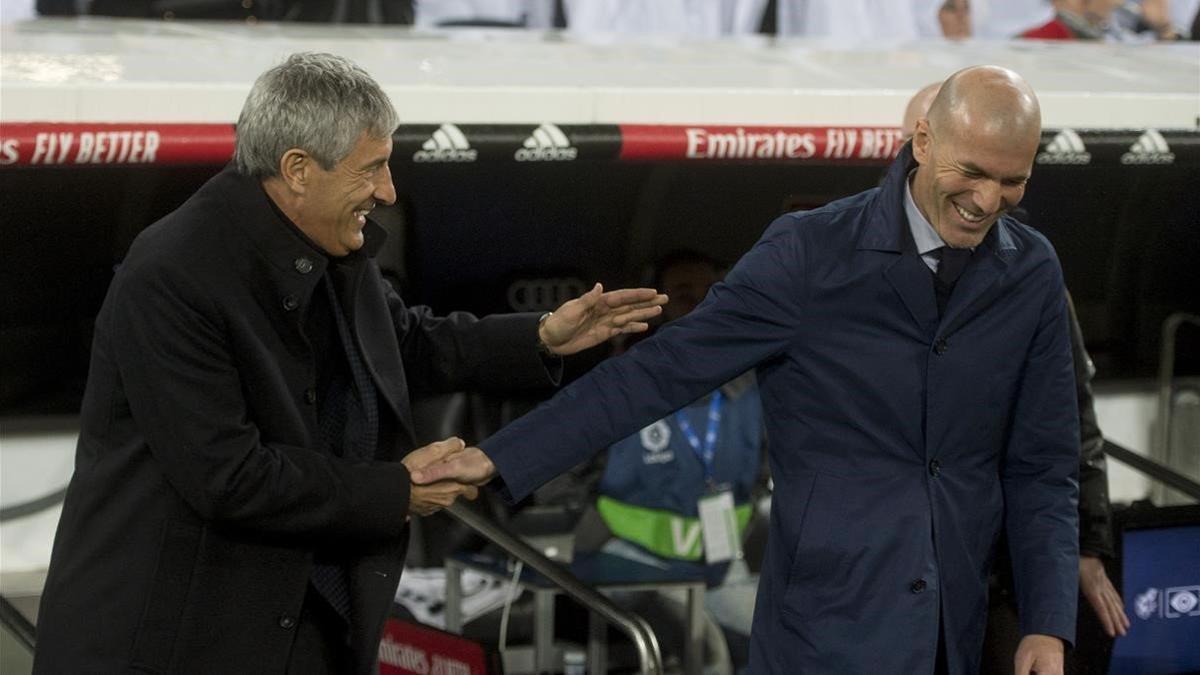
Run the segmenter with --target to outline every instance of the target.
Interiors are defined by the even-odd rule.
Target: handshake
[[[402,462],[410,472],[411,482],[409,513],[424,516],[429,515],[449,506],[460,496],[473,501],[478,496],[478,488],[486,483],[494,476],[496,471],[492,462],[479,448],[469,447],[459,438],[452,437],[428,445],[413,451],[403,458]]]

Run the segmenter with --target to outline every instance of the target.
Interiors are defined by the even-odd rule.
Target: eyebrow
[[[975,164],[968,161],[964,161],[960,163],[964,169],[969,172],[985,176],[991,176],[991,174]],[[1005,176],[1001,178],[1002,180],[1017,181],[1027,181],[1030,177],[1029,173],[1022,173],[1009,176]]]

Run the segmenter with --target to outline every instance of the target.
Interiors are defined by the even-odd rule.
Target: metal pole
[[[36,636],[36,630],[33,624],[4,596],[0,594],[0,623],[12,633],[19,642],[31,652],[35,650]]]
[[[582,583],[565,569],[542,554],[520,538],[504,530],[462,505],[455,502],[446,511],[487,539],[535,570],[589,610],[599,615],[628,634],[637,650],[642,675],[663,675],[661,653],[656,636],[644,619],[617,606],[610,599]]]
[[[1151,459],[1138,454],[1105,439],[1103,449],[1106,454],[1140,472],[1200,502],[1200,484]]]

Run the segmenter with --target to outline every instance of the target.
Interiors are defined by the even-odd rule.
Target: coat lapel
[[[889,169],[872,204],[868,208],[867,221],[857,246],[858,250],[871,250],[900,254],[886,266],[883,273],[905,307],[922,335],[930,335],[938,322],[936,300],[934,295],[932,276],[928,267],[917,253],[903,208],[904,187],[909,171],[915,166],[910,145],[906,143]]]
[[[932,276],[929,268],[914,249],[905,251],[885,270],[885,276],[896,292],[923,334],[929,334],[938,323],[936,299],[934,294]]]
[[[378,391],[387,402],[400,424],[402,438],[410,438],[413,433],[406,379],[399,348],[394,339],[395,331],[386,301],[380,293],[364,292],[364,285],[370,283],[366,278],[368,268],[375,263],[370,260],[377,251],[386,235],[382,228],[371,220],[364,231],[366,242],[361,252],[362,258],[353,265],[352,277],[347,285],[350,295],[344,300],[353,300],[343,306],[352,307],[350,317],[363,359]]]

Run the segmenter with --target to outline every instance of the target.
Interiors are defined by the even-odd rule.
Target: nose
[[[385,164],[382,170],[377,173],[375,179],[375,189],[372,197],[377,201],[385,205],[391,205],[395,203],[396,199],[396,193],[392,179],[389,166]]]
[[[983,213],[990,214],[999,210],[1003,201],[1002,188],[998,181],[986,180],[977,184],[975,191],[975,206]]]

